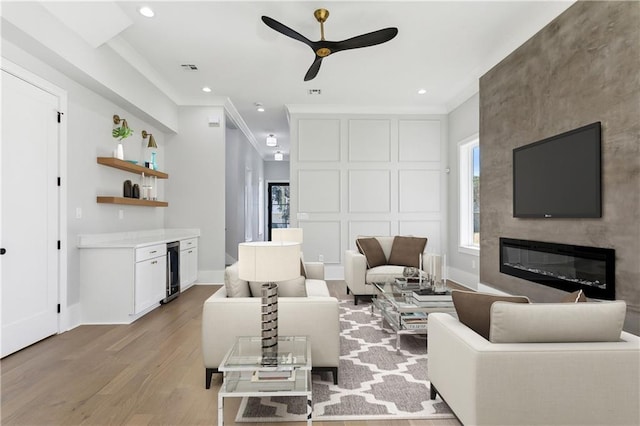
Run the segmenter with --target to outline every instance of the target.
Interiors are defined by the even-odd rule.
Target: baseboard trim
[[[66,307],[65,323],[61,325],[60,330],[61,334],[63,332],[69,331],[81,325],[83,325],[81,321],[81,306],[80,303],[78,303]]]
[[[196,283],[224,283],[224,270],[198,270],[198,278]]]
[[[477,274],[467,272],[460,269],[449,266],[447,269],[447,279],[469,288],[473,290],[478,290],[479,286],[479,278]]]

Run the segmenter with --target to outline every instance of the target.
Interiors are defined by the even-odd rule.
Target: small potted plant
[[[133,135],[134,131],[128,127],[126,119],[121,119],[118,115],[114,115],[113,120],[115,124],[120,124],[120,126],[113,129],[112,131],[112,135],[114,138],[118,138],[119,142],[116,150],[115,157],[121,160],[124,160],[124,153],[123,149],[122,140],[132,135]]]

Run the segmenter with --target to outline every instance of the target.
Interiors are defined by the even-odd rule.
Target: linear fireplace
[[[615,250],[602,248],[580,246],[504,238],[500,238],[500,272],[552,287],[571,292],[582,289],[588,298],[615,300]]]

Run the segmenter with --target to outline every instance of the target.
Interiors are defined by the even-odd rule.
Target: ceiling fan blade
[[[262,16],[262,21],[268,26],[274,30],[284,35],[294,39],[302,42],[310,46],[312,45],[312,42],[308,39],[294,30],[279,22],[267,16]]]
[[[391,27],[360,35],[346,40],[335,42],[326,42],[332,53],[344,50],[366,47],[372,46],[387,42],[395,37],[398,33],[398,29],[394,27]]]
[[[307,72],[304,78],[304,81],[309,81],[316,77],[319,71],[322,60],[322,57],[316,55],[315,59],[311,66]]]

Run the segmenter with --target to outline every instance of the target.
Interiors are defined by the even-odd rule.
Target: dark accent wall
[[[600,2],[580,1],[572,6],[483,76],[480,81],[481,217],[481,240],[480,279],[482,283],[513,294],[523,294],[538,302],[557,302],[563,292],[499,273],[499,237],[504,237],[610,248],[616,249],[616,297],[627,302],[628,308],[625,329],[637,334],[640,330],[640,24],[640,2]],[[602,174],[603,216],[597,219],[522,219],[513,217],[512,198],[512,150],[517,147],[591,123],[602,121]]]

